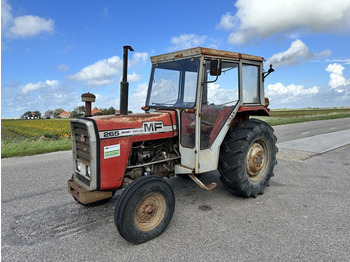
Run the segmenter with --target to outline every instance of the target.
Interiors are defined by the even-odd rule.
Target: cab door
[[[221,73],[218,77],[210,75],[210,66],[211,60],[205,60],[205,67],[201,105],[201,114],[199,114],[199,122],[200,136],[198,148],[199,147],[196,173],[201,173],[209,171],[216,170],[217,168],[221,144],[228,131],[230,124],[238,109],[239,105],[240,81],[240,63],[237,61],[221,61]]]
[[[211,60],[207,60],[203,59],[199,78],[196,107],[192,110],[182,110],[179,112],[180,118],[180,142],[181,166],[177,167],[176,173],[184,173],[189,172],[200,173],[210,171],[217,169],[220,146],[229,128],[229,124],[236,113],[238,109],[239,99],[239,73],[240,63],[237,61],[220,61],[221,67],[221,73],[218,77],[212,76],[210,72]]]

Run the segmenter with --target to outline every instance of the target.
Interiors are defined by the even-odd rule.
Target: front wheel
[[[218,169],[221,175],[220,179],[225,186],[235,195],[246,197],[254,197],[264,192],[265,187],[269,185],[269,181],[274,174],[273,170],[276,163],[276,154],[278,150],[275,144],[277,139],[273,133],[273,129],[265,122],[255,119],[250,119],[239,124],[230,130],[221,145]]]
[[[115,224],[121,236],[128,241],[137,244],[143,243],[160,235],[167,227],[174,213],[175,199],[173,191],[169,184],[161,178],[152,176],[146,176],[138,179],[127,187],[120,197],[116,206],[114,218]]]

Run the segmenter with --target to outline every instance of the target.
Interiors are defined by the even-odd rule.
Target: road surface
[[[296,149],[280,149],[278,161],[270,187],[265,190],[265,194],[255,198],[245,199],[236,197],[227,192],[220,182],[218,172],[213,172],[200,176],[205,183],[216,182],[218,187],[209,192],[202,190],[186,177],[174,178],[168,180],[174,190],[176,198],[175,214],[166,231],[159,237],[140,245],[133,245],[125,241],[118,233],[114,225],[113,214],[119,194],[118,192],[108,204],[92,208],[87,208],[77,204],[67,192],[66,183],[72,172],[71,153],[67,151],[27,157],[2,159],[1,174],[2,189],[1,194],[1,239],[2,261],[348,261],[350,254],[349,244],[350,234],[349,220],[350,208],[350,139],[341,146],[335,149],[321,153],[300,151]],[[344,121],[322,121],[275,127],[280,144],[301,139],[307,136],[311,138],[329,132],[334,134],[327,139],[338,140],[337,131],[349,131],[350,117],[347,124],[343,125]]]

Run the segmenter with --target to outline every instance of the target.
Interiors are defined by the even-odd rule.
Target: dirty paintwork
[[[197,48],[186,49],[186,50],[174,52],[156,56],[151,57],[151,62],[154,63],[160,62],[168,60],[177,59],[185,57],[200,56],[200,55],[211,56],[226,58],[233,59],[244,59],[248,60],[259,61],[260,62],[266,60],[262,57],[234,52],[200,47],[195,47]]]

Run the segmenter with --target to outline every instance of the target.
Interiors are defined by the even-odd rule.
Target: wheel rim
[[[134,220],[135,218],[135,224],[138,229],[144,231],[148,231],[152,230],[158,226],[164,218],[166,210],[166,202],[164,196],[158,193],[150,193],[143,198],[138,205],[135,211]]]
[[[269,148],[267,142],[263,139],[259,139],[255,141],[254,141],[249,148],[246,160],[246,169],[249,180],[253,182],[258,182],[263,179],[264,175],[265,176],[268,165],[269,159]]]

